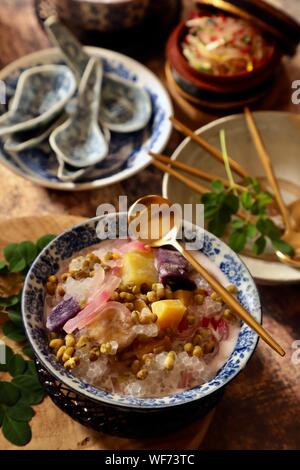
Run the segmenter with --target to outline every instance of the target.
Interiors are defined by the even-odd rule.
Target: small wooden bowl
[[[221,91],[208,88],[205,83],[201,88],[196,86],[192,83],[184,78],[169,64],[167,64],[169,71],[180,90],[188,96],[191,101],[197,102],[197,100],[204,100],[210,103],[214,108],[214,103],[223,103],[226,107],[226,104],[231,103],[232,107],[240,107],[257,100],[257,97],[262,96],[270,89],[275,80],[275,76],[270,77],[265,81],[254,87],[251,90],[228,92]]]
[[[272,76],[280,63],[281,57],[280,49],[272,39],[268,39],[273,48],[269,58],[256,67],[253,71],[236,74],[231,76],[225,75],[215,75],[202,72],[197,70],[190,66],[188,62],[185,58],[182,51],[182,43],[187,32],[186,21],[183,21],[174,29],[169,38],[167,45],[167,59],[172,66],[182,78],[201,88],[205,85],[209,89],[218,92],[241,92],[249,90],[258,86]]]
[[[166,62],[165,71],[168,87],[175,101],[178,102],[178,97],[184,100],[203,110],[208,110],[211,112],[223,114],[230,111],[235,111],[243,109],[244,106],[258,102],[270,89],[273,84],[273,79],[263,83],[263,86],[258,87],[251,91],[251,93],[238,93],[234,94],[224,93],[220,94],[209,92],[204,88],[200,89],[193,86],[189,83],[182,80],[170,65],[170,64]]]

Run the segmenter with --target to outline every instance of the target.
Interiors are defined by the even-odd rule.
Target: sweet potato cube
[[[126,285],[126,284],[131,283],[135,284],[139,286],[144,283],[148,284],[150,286],[154,283],[158,282],[158,274],[155,268],[154,263],[155,258],[153,253],[132,251],[125,254],[123,260],[122,282]]]
[[[157,315],[158,319],[157,322],[159,326],[163,329],[168,328],[176,329],[181,321],[185,313],[186,309],[185,305],[180,300],[176,299],[172,300],[162,300],[152,303],[152,309],[153,313]]]
[[[186,306],[190,305],[192,302],[193,297],[193,293],[190,291],[182,290],[178,290],[173,293],[173,297],[176,299],[181,300],[182,303]]]

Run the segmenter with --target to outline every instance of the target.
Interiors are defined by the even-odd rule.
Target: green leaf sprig
[[[242,251],[249,242],[252,244],[252,250],[255,255],[259,255],[263,253],[269,240],[275,250],[279,250],[284,253],[293,256],[294,252],[293,247],[283,240],[281,231],[268,216],[268,206],[273,203],[273,197],[269,192],[262,190],[260,183],[255,177],[246,177],[243,182],[243,186],[236,185],[233,179],[229,163],[225,141],[225,134],[223,130],[220,133],[221,147],[224,159],[225,169],[230,183],[227,189],[221,180],[214,180],[211,185],[213,191],[205,193],[202,197],[202,202],[204,205],[204,217],[208,224],[208,230],[215,234],[216,236],[221,237],[226,233],[228,236],[228,242],[231,248],[238,253]],[[238,218],[237,215],[242,208],[245,215],[243,219]]]
[[[6,360],[5,364],[0,364],[0,427],[5,438],[14,444],[20,446],[27,444],[31,438],[31,430],[29,423],[35,413],[32,406],[41,402],[44,397],[44,391],[39,382],[34,363],[32,350],[26,338],[21,316],[21,293],[24,277],[37,255],[55,236],[50,234],[40,238],[36,243],[25,241],[18,244],[14,243],[8,245],[3,249],[4,260],[0,262],[0,317],[3,316],[6,320],[2,328],[4,335],[2,341],[6,337],[19,343],[23,355],[16,353],[6,344],[5,346]],[[24,359],[24,355],[32,359]]]
[[[10,380],[0,380],[0,426],[5,437],[15,445],[22,446],[28,443],[31,438],[31,431],[29,423],[35,413],[32,406],[40,403],[44,397],[44,392],[38,379],[33,360],[26,360],[19,354],[15,354],[10,347],[6,345],[6,364],[0,364],[0,372],[7,372],[10,376]]]
[[[8,244],[3,250],[4,260],[0,262],[0,267],[1,271],[5,270],[5,269],[12,273],[24,273],[29,268],[36,257],[39,253],[55,236],[51,234],[48,234],[38,239],[36,243],[29,241],[24,241],[18,244],[14,243]]]

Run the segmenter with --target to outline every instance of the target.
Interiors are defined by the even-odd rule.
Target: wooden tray
[[[210,425],[214,412],[209,413],[204,419],[189,426],[173,434],[153,439],[134,440],[110,436],[98,433],[77,423],[55,406],[50,399],[46,398],[43,403],[35,407],[36,414],[31,423],[33,437],[30,443],[24,447],[28,450],[38,449],[63,450],[78,450],[82,449],[89,450],[166,450],[170,449],[187,450],[194,450],[198,449]],[[59,233],[75,224],[80,223],[83,219],[79,217],[53,214],[51,215],[26,217],[4,220],[0,221],[0,253],[6,244],[26,240],[34,240],[48,233]],[[6,441],[0,431],[0,449],[7,450],[20,449]],[[6,342],[15,350],[20,346],[10,340]],[[0,325],[0,337],[2,335]]]

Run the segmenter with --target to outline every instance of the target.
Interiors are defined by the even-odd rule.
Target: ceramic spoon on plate
[[[109,147],[109,135],[104,135],[98,123],[98,116],[102,76],[102,63],[96,58],[91,58],[84,72],[79,88],[78,97],[76,101],[72,116],[60,126],[54,130],[50,136],[49,142],[51,147],[58,157],[59,162],[63,161],[76,168],[81,169],[92,166],[100,162],[108,155]]]
[[[93,168],[90,167],[86,168],[78,169],[80,168],[75,168],[69,165],[63,160],[58,157],[57,158],[59,164],[57,172],[57,176],[61,181],[68,182],[73,182],[81,178],[86,175],[90,170],[91,172]]]
[[[17,132],[27,131],[44,127],[57,116],[61,113],[66,104],[74,94],[76,89],[76,80],[69,68],[63,65],[54,65],[50,64],[33,67],[21,73],[17,85],[16,91],[8,111],[0,116],[0,137],[10,135]]]
[[[134,203],[130,208],[128,214],[128,219],[129,227],[134,220],[137,227],[141,224],[141,229],[139,233],[139,238],[149,245],[156,248],[167,246],[171,246],[176,249],[211,286],[215,291],[232,310],[246,323],[272,348],[280,355],[284,356],[285,352],[282,348],[271,336],[233,296],[221,285],[217,279],[200,264],[196,260],[184,247],[177,239],[182,223],[171,210],[166,212],[167,219],[165,221],[162,208],[170,208],[173,204],[167,199],[157,195],[149,195],[141,198]]]
[[[112,74],[105,74],[103,79],[99,117],[100,123],[113,131],[121,133],[135,132],[144,128],[150,120],[152,112],[152,107],[149,94],[143,89],[128,80],[124,80]],[[90,58],[76,38],[55,16],[51,16],[45,22],[45,28],[51,42],[55,45],[59,47],[69,65],[75,74],[79,83]]]
[[[23,151],[27,149],[32,148],[43,142],[54,130],[56,128],[65,121],[67,117],[66,117],[65,113],[58,118],[57,117],[46,126],[37,130],[23,131],[25,132],[20,131],[11,135],[5,140],[4,147],[4,151],[11,153],[15,153]]]

